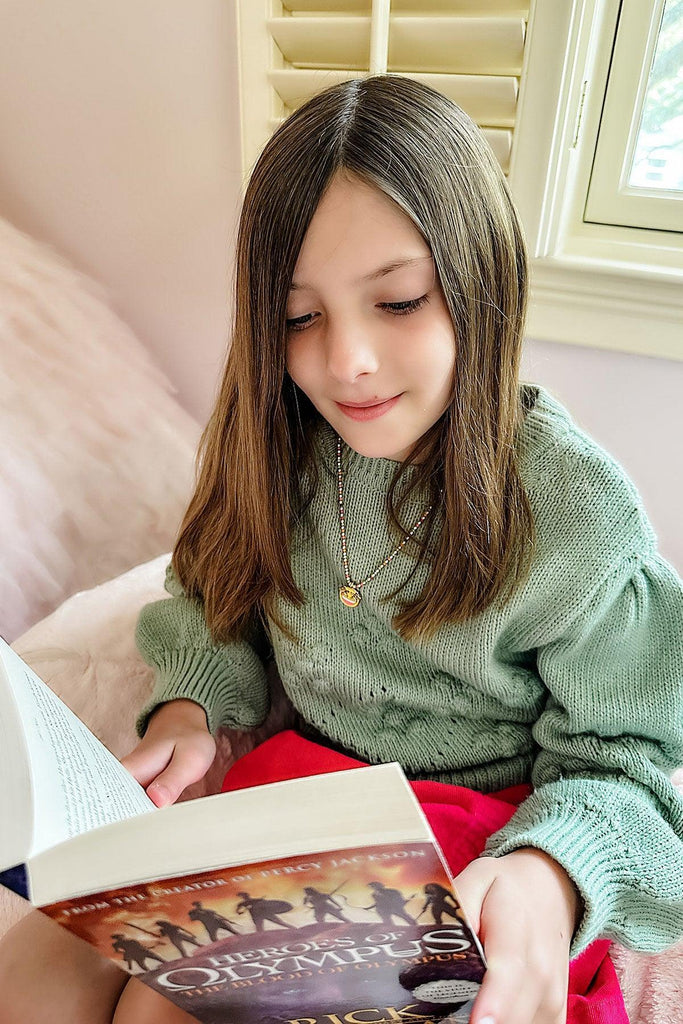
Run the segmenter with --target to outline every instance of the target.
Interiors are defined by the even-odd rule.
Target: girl
[[[401,761],[415,787],[455,873],[463,905],[483,941],[489,967],[472,1015],[473,1024],[549,1024],[627,1021],[602,935],[648,950],[663,949],[683,933],[683,804],[668,777],[683,760],[683,589],[673,570],[656,553],[654,536],[632,486],[614,461],[575,426],[563,408],[540,388],[518,384],[527,291],[527,262],[521,229],[501,171],[476,126],[443,95],[399,76],[380,76],[335,86],[306,103],[275,133],[255,166],[244,202],[238,239],[234,333],[223,385],[203,441],[199,480],[176,546],[166,585],[173,597],[145,608],[138,626],[139,649],[158,672],[155,696],[140,718],[141,743],[125,762],[158,804],[168,803],[210,767],[217,726],[249,728],[262,722],[270,700],[265,665],[271,649],[288,697],[299,715],[298,733],[282,733],[239,762],[226,779],[227,788],[366,762]],[[189,1020],[132,979],[112,1013],[117,1024]]]

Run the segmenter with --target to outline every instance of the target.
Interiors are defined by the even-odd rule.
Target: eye
[[[416,311],[429,301],[427,294],[419,298],[393,303],[381,303],[379,307],[385,309],[395,315],[405,315]]]
[[[429,300],[428,294],[419,298],[390,303],[380,303],[378,307],[384,310],[395,316],[402,316],[407,315],[416,311],[426,304]],[[307,329],[313,321],[315,314],[306,314],[299,317],[286,320],[286,330],[295,332]]]
[[[299,331],[306,329],[306,328],[312,320],[312,314],[307,314],[296,318],[286,320],[286,330]]]

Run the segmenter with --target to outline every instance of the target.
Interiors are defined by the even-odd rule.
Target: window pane
[[[651,70],[635,149],[628,180],[629,186],[642,189],[683,191],[683,0],[666,0]]]

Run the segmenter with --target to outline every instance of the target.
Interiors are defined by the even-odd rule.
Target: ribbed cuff
[[[157,665],[157,680],[151,699],[137,718],[136,729],[140,738],[144,735],[150,716],[159,705],[175,699],[189,699],[200,705],[206,713],[209,730],[213,733],[220,726],[243,729],[253,728],[262,724],[269,710],[269,695],[265,673],[260,665],[255,671],[254,658],[233,657],[228,666],[220,651],[183,648],[166,652],[162,662]]]
[[[605,823],[596,817],[595,810],[579,803],[565,803],[558,805],[539,808],[539,812],[526,819],[519,831],[514,826],[514,820],[488,840],[483,855],[500,857],[522,848],[530,847],[542,850],[560,864],[574,883],[583,901],[584,911],[570,948],[570,957],[574,958],[588,945],[607,931],[613,930],[618,894],[629,872],[623,853],[627,846],[620,831],[612,821],[607,828]],[[590,827],[586,826],[586,818],[590,818]]]

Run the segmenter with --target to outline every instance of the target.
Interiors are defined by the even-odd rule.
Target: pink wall
[[[640,491],[657,534],[662,553],[683,573],[683,467],[681,457],[681,441],[683,437],[683,363],[585,347],[530,341],[527,346],[523,369],[525,377],[547,386],[570,410],[578,423],[621,462]]]
[[[115,308],[146,343],[175,383],[187,408],[201,419],[205,415],[228,335],[227,286],[241,176],[238,124],[235,10],[233,0],[124,0],[108,4],[82,0],[7,0],[2,4],[0,48],[0,216],[54,246],[107,287]]]

